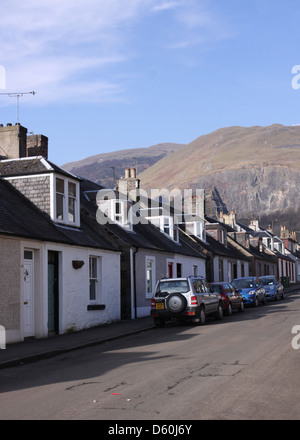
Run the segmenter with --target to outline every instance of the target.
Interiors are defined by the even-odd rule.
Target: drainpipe
[[[136,282],[136,254],[137,254],[139,250],[137,247],[133,253],[133,281],[134,305],[134,310],[135,320],[137,317],[137,299]]]

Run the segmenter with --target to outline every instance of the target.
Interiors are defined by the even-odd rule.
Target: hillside
[[[142,148],[121,150],[109,153],[105,153],[94,155],[78,161],[65,164],[61,166],[76,175],[87,178],[109,188],[114,188],[114,172],[116,180],[125,175],[124,174],[124,170],[133,166],[137,167],[137,172],[140,173],[148,168],[166,156],[176,151],[185,144],[166,143],[162,143],[146,148]]]
[[[139,175],[142,187],[146,189],[155,188],[203,188],[208,192],[216,188],[221,198],[229,210],[235,210],[240,218],[263,217],[267,220],[276,212],[276,221],[280,215],[282,221],[291,220],[291,216],[297,215],[296,227],[300,229],[298,214],[300,207],[299,189],[300,181],[300,126],[285,126],[276,124],[266,127],[233,127],[223,128],[207,135],[201,136],[189,144],[162,159]]]

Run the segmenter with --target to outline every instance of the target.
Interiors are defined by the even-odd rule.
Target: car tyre
[[[182,313],[186,308],[187,304],[187,300],[186,299],[182,294],[178,293],[174,293],[169,295],[166,301],[166,305],[169,312],[176,314]]]
[[[256,295],[255,300],[254,307],[258,307],[259,303],[258,297]]]
[[[244,312],[245,307],[243,299],[240,304],[239,310],[240,312]]]
[[[223,311],[223,307],[222,303],[219,302],[218,305],[218,307],[216,315],[216,319],[218,320],[222,320],[223,318],[224,313]]]
[[[198,316],[193,322],[200,326],[203,326],[205,324],[206,320],[206,316],[205,309],[203,305],[201,305]]]
[[[226,315],[228,316],[231,316],[233,312],[231,302],[230,304],[229,302],[228,307],[226,311]]]

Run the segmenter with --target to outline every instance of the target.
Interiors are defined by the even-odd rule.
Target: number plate
[[[155,306],[156,310],[160,310],[164,309],[164,303],[162,302],[158,303],[156,303],[156,308]]]

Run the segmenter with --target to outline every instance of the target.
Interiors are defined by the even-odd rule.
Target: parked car
[[[252,277],[245,277],[237,278],[232,281],[232,285],[241,293],[244,298],[244,304],[249,305],[258,306],[259,303],[266,304],[266,297],[265,290],[259,278],[251,276]]]
[[[244,299],[240,292],[237,291],[232,284],[223,282],[212,282],[214,283],[209,283],[209,285],[213,291],[218,293],[221,295],[224,313],[230,316],[234,310],[244,311]]]
[[[213,315],[218,319],[223,319],[223,308],[221,296],[218,292],[212,292],[205,279],[198,277],[187,277],[185,278],[171,278],[161,279],[157,284],[156,289],[151,306],[151,315],[156,326],[164,326],[167,320],[188,320],[201,325],[205,324],[207,315]]]
[[[267,276],[259,277],[259,278],[263,285],[266,293],[266,299],[269,300],[277,300],[284,299],[285,295],[284,288],[283,284],[273,275],[269,275]]]

